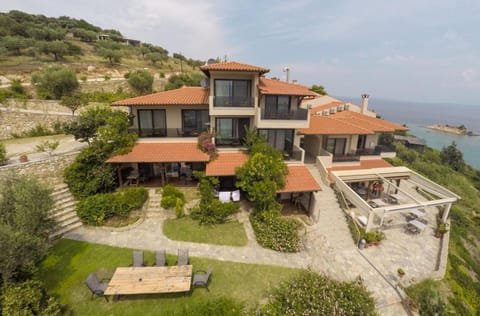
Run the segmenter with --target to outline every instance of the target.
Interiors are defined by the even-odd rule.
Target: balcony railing
[[[141,137],[198,137],[206,129],[193,129],[171,128],[147,129],[129,128],[129,132],[137,133]]]
[[[355,154],[347,154],[343,155],[333,155],[332,160],[332,162],[345,162],[360,161],[360,156]]]
[[[249,96],[214,96],[214,106],[219,107],[253,107],[254,105],[254,98],[253,98]]]
[[[244,144],[244,140],[241,138],[226,138],[218,137],[218,135],[215,139],[215,145],[218,147],[242,147]]]
[[[306,109],[301,109],[293,110],[286,112],[275,112],[267,111],[263,108],[262,107],[261,114],[261,119],[266,120],[307,120],[308,118],[308,110]]]

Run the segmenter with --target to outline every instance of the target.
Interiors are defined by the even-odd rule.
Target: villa
[[[167,183],[189,183],[195,170],[205,171],[207,176],[215,176],[220,178],[220,190],[230,191],[235,189],[235,169],[243,165],[248,157],[242,150],[247,129],[254,129],[274,147],[283,153],[289,172],[286,179],[286,187],[277,192],[280,200],[294,202],[315,219],[321,211],[321,202],[315,192],[321,191],[320,182],[335,185],[352,208],[352,217],[365,227],[367,231],[381,227],[385,220],[399,213],[424,212],[430,207],[440,211],[444,222],[447,218],[451,204],[458,199],[457,195],[404,167],[394,167],[382,158],[395,156],[395,150],[378,144],[380,134],[406,130],[403,126],[377,118],[374,112],[368,110],[368,95],[362,95],[362,105],[358,106],[315,93],[306,86],[265,78],[268,68],[233,62],[206,64],[200,68],[207,77],[200,87],[185,87],[114,102],[112,106],[126,108],[134,119],[131,129],[139,134],[139,141],[128,154],[112,157],[107,162],[116,164],[121,185],[143,182],[152,182],[163,185]],[[197,148],[197,139],[205,130],[213,134],[212,142],[218,150],[218,157],[211,162],[209,155]]]

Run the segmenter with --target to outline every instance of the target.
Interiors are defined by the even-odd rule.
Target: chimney
[[[361,94],[362,100],[361,108],[361,112],[362,114],[366,114],[368,110],[368,101],[369,95],[367,94]]]

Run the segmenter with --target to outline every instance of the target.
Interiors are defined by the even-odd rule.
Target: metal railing
[[[244,140],[241,138],[230,138],[218,137],[219,136],[215,137],[215,145],[218,147],[242,147],[244,144]]]
[[[264,108],[262,108],[261,113],[261,119],[270,120],[307,120],[308,118],[308,111],[307,109],[303,109],[291,110],[287,112],[275,111],[269,111]]]
[[[128,131],[133,133],[137,133],[141,137],[197,137],[204,131],[207,129],[193,129],[171,128],[145,129],[133,128],[129,128]]]
[[[253,98],[249,96],[214,96],[214,106],[219,107],[253,107],[254,105],[254,98]]]

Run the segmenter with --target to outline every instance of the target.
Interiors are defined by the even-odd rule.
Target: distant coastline
[[[439,131],[457,135],[474,136],[480,136],[480,135],[473,132],[473,131],[469,130],[464,126],[463,125],[459,126],[451,126],[447,124],[446,125],[440,124],[433,124],[435,125],[431,125],[425,126],[426,128]]]

